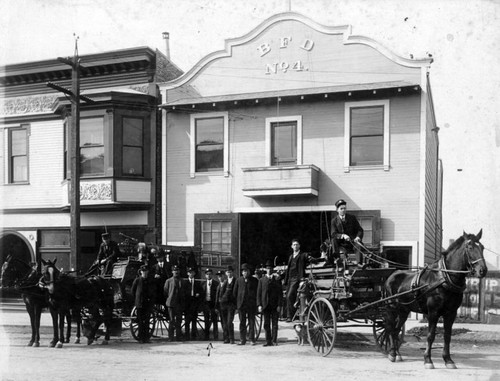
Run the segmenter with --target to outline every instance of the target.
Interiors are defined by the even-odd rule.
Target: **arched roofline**
[[[232,48],[248,42],[255,38],[266,30],[266,29],[279,22],[291,20],[300,22],[318,31],[327,34],[334,35],[343,34],[343,45],[356,44],[363,44],[371,47],[394,62],[405,67],[422,68],[429,67],[433,61],[431,58],[419,59],[410,59],[399,56],[389,49],[371,38],[359,35],[352,35],[352,25],[330,26],[320,24],[301,14],[293,12],[284,12],[273,15],[246,34],[240,37],[225,39],[225,49],[213,52],[207,55],[199,61],[189,70],[184,74],[176,79],[159,85],[161,89],[166,90],[172,89],[180,86],[188,82],[210,63],[218,59],[232,56]]]

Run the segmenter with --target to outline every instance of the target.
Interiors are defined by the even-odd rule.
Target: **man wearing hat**
[[[200,305],[200,298],[202,294],[201,285],[196,281],[195,277],[196,273],[196,269],[190,267],[187,268],[188,280],[187,278],[188,286],[188,290],[186,306],[185,317],[185,336],[186,340],[197,340],[197,320],[198,312]]]
[[[137,311],[138,327],[138,338],[140,343],[144,343],[149,342],[150,333],[149,330],[149,324],[153,299],[154,286],[148,279],[149,268],[143,264],[139,270],[139,276],[134,281],[132,285],[131,292],[134,298],[134,303]]]
[[[225,273],[227,278],[224,281],[219,288],[218,299],[220,303],[221,318],[223,331],[224,344],[234,344],[234,316],[236,308],[236,299],[233,295],[234,286],[236,282],[234,275],[233,267],[229,265],[227,268]]]
[[[257,294],[258,280],[250,274],[250,269],[247,264],[243,264],[241,268],[243,276],[237,279],[234,287],[233,294],[236,299],[236,309],[237,307],[240,323],[239,327],[240,335],[240,341],[238,345],[246,345],[247,330],[246,327],[248,318],[249,332],[249,336],[253,346],[256,344],[255,335],[255,315],[257,311],[256,298]]]
[[[157,295],[156,293],[158,303],[162,304],[166,303],[163,294],[163,287],[167,279],[171,276],[171,272],[167,268],[165,260],[165,256],[163,250],[160,248],[156,253],[156,260],[157,262],[153,265],[152,270],[154,281],[156,285]]]
[[[213,277],[213,273],[211,269],[207,268],[205,271],[205,280],[202,284],[202,295],[204,318],[204,339],[209,341],[209,334],[211,324],[213,327],[213,338],[215,341],[218,340],[218,317],[216,311],[216,307],[217,291],[219,284],[216,280],[212,279]]]
[[[106,274],[112,274],[113,265],[121,254],[118,245],[115,241],[111,240],[110,234],[106,232],[101,235],[102,239],[101,245],[100,245],[97,257],[96,262],[101,270],[101,275]]]
[[[164,296],[166,300],[165,303],[170,317],[169,334],[169,340],[174,342],[174,328],[175,330],[175,334],[177,341],[183,341],[181,328],[182,320],[182,315],[185,309],[185,302],[189,288],[186,280],[181,278],[179,269],[176,264],[172,268],[173,275],[165,282],[164,289]]]
[[[332,220],[331,225],[331,230],[333,239],[335,256],[339,257],[340,246],[346,249],[348,253],[356,252],[358,257],[358,261],[361,262],[361,257],[353,242],[357,243],[361,243],[364,232],[357,219],[354,215],[346,213],[346,200],[340,199],[335,203],[337,214]]]
[[[291,247],[293,251],[288,260],[287,269],[286,268],[284,283],[287,288],[286,290],[287,322],[291,322],[295,313],[295,302],[297,297],[297,293],[300,282],[301,279],[305,277],[305,273],[306,267],[309,262],[309,254],[300,251],[300,244],[297,239],[293,239],[291,243]]]
[[[266,344],[263,346],[270,346],[277,345],[279,311],[281,306],[282,296],[282,286],[280,278],[278,274],[273,274],[273,265],[272,261],[268,260],[265,266],[266,274],[262,276],[259,280],[257,291],[257,300],[258,312],[263,314],[264,320],[264,328],[266,336]]]

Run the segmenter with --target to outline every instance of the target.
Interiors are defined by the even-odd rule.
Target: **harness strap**
[[[463,293],[466,288],[466,284],[465,284],[461,286],[456,284],[452,281],[448,272],[449,272],[446,267],[445,259],[443,256],[439,261],[438,265],[439,273],[444,280],[443,285],[443,287],[452,292],[457,293]]]

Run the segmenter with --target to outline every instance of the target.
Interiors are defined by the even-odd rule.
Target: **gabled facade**
[[[364,244],[390,259],[417,265],[433,260],[441,248],[441,170],[438,154],[439,145],[429,81],[430,59],[413,60],[400,57],[370,38],[352,35],[350,26],[331,27],[318,24],[304,16],[294,13],[282,13],[270,18],[244,36],[226,41],[225,49],[208,55],[185,74],[174,80],[159,85],[163,100],[162,155],[162,242],[169,244],[195,244],[210,252],[203,256],[203,265],[218,267],[245,262],[258,265],[275,256],[280,263],[287,259],[291,238],[299,238],[305,251],[317,252],[321,242],[328,237],[331,218],[335,215],[334,202],[342,197],[348,201],[348,211],[357,215],[365,231]]]
[[[156,242],[157,228],[160,223],[159,213],[160,193],[156,191],[159,177],[159,148],[160,124],[157,116],[158,92],[156,82],[172,80],[183,73],[159,52],[145,47],[81,56],[81,93],[93,100],[92,104],[80,103],[80,160],[81,246],[79,254],[70,253],[70,169],[68,151],[69,128],[71,124],[70,105],[65,96],[48,87],[46,82],[53,82],[71,89],[71,68],[55,59],[0,67],[0,141],[1,163],[0,167],[2,220],[0,236],[1,260],[11,253],[26,261],[58,258],[58,265],[65,270],[86,270],[95,259],[102,231],[109,231],[114,240],[120,241],[119,233],[124,233],[147,242]]]

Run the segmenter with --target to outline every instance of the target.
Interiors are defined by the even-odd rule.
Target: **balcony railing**
[[[319,185],[319,168],[313,165],[292,165],[294,166],[263,167],[243,168],[243,194],[248,197],[292,196],[304,195],[309,196],[318,196],[319,192],[318,183]]]

